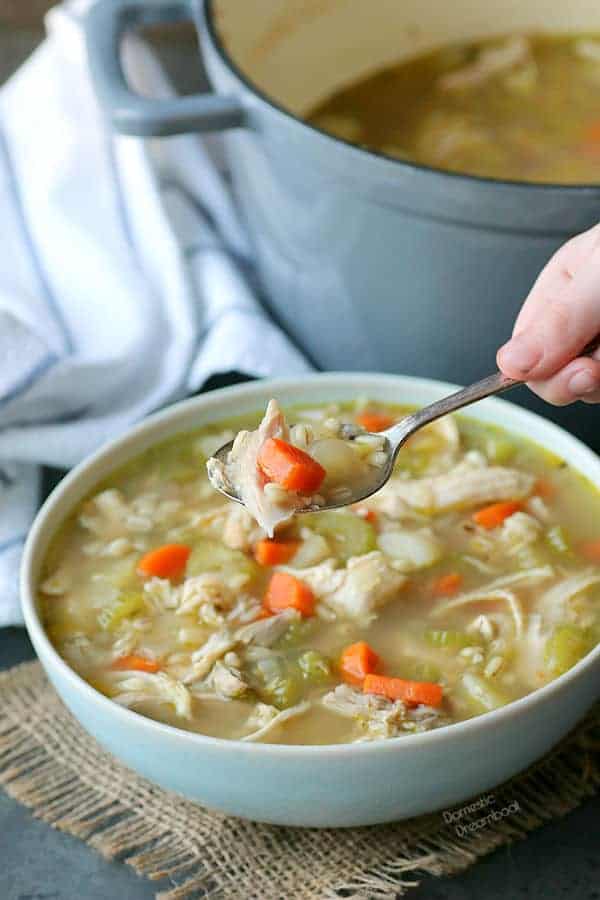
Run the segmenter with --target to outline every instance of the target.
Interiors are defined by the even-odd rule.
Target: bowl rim
[[[65,495],[87,476],[90,469],[109,460],[113,453],[124,450],[130,459],[142,451],[134,447],[154,431],[166,425],[172,435],[185,432],[185,427],[177,427],[180,421],[200,410],[215,410],[214,423],[238,414],[226,408],[218,415],[222,400],[235,405],[236,399],[253,399],[258,410],[272,395],[306,388],[311,383],[327,388],[351,389],[354,382],[365,394],[385,387],[398,387],[399,393],[422,390],[443,394],[458,389],[457,385],[421,377],[360,372],[328,372],[272,379],[263,379],[218,389],[175,403],[147,417],[101,447],[71,470],[52,491],[38,512],[25,542],[20,573],[21,603],[27,631],[44,669],[55,669],[84,700],[129,725],[146,731],[148,735],[186,741],[192,746],[213,748],[223,752],[284,756],[316,756],[361,755],[428,747],[442,741],[457,740],[482,728],[495,727],[506,721],[526,715],[531,708],[551,700],[600,663],[600,643],[565,674],[500,708],[425,732],[376,741],[333,744],[283,744],[214,737],[163,723],[121,706],[95,689],[62,658],[47,637],[37,610],[33,572],[40,552],[38,546],[42,538],[47,545],[50,539],[44,535],[49,517],[55,513],[60,521],[52,528],[53,535],[73,510],[72,503],[59,510],[66,502]],[[569,450],[588,458],[593,474],[585,475],[600,491],[600,457],[589,447],[561,427],[539,415],[501,399],[489,398],[476,406],[490,411],[493,418],[501,418],[503,410],[510,409],[511,415],[525,426],[534,424],[568,444]],[[530,439],[552,452],[551,448],[535,436]],[[169,439],[165,433],[148,445]],[[123,459],[111,471],[123,464]],[[316,403],[327,402],[319,398]]]

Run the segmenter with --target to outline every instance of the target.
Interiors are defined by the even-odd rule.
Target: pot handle
[[[235,97],[208,93],[164,99],[151,99],[135,94],[127,84],[120,57],[121,42],[126,32],[141,25],[178,22],[194,19],[188,0],[96,0],[85,17],[85,33],[91,71],[99,101],[116,131],[123,134],[143,136],[165,136],[194,131],[204,132],[239,127],[245,124],[245,113],[240,100]]]

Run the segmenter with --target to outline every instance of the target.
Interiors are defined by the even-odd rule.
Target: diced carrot
[[[160,665],[155,661],[136,654],[131,654],[120,657],[112,663],[111,668],[115,670],[132,670],[150,673],[157,673],[160,669]]]
[[[486,529],[490,530],[499,526],[507,519],[522,508],[522,504],[517,501],[507,501],[490,505],[481,509],[474,513],[472,517],[476,524]]]
[[[580,547],[580,552],[585,558],[593,562],[600,563],[600,538],[585,542]]]
[[[139,574],[167,579],[176,579],[181,577],[184,573],[191,550],[189,546],[181,544],[167,544],[146,553],[139,561],[137,568]]]
[[[364,506],[357,506],[353,508],[354,513],[364,519],[371,524],[374,525],[376,524],[378,517],[375,511]]]
[[[457,572],[451,572],[441,576],[433,582],[431,589],[434,596],[450,596],[457,593],[462,584],[463,578],[461,574]]]
[[[263,445],[258,455],[258,466],[268,480],[276,483],[285,489],[296,491],[303,494],[310,494],[317,491],[321,485],[326,475],[325,469],[306,452],[278,438],[269,438]]]
[[[556,487],[551,481],[545,478],[539,478],[536,483],[533,490],[533,494],[544,499],[552,499],[556,492]]]
[[[340,670],[345,681],[355,684],[361,685],[366,675],[373,672],[376,668],[379,662],[379,657],[371,647],[364,641],[360,641],[345,648],[342,653],[340,660]]]
[[[276,572],[271,576],[263,602],[263,607],[274,614],[288,608],[296,609],[304,617],[312,616],[314,612],[315,598],[313,592],[304,582],[285,572]]]
[[[441,706],[443,695],[442,687],[438,684],[430,682],[420,682],[373,674],[368,674],[365,678],[363,684],[363,692],[376,694],[384,696],[391,700],[401,700],[409,705],[417,705],[422,704],[434,707]]]
[[[289,561],[294,555],[299,546],[300,542],[296,540],[281,541],[273,539],[263,539],[258,541],[254,548],[254,555],[256,560],[260,565],[269,566],[282,565]]]
[[[364,411],[357,414],[355,418],[358,425],[362,426],[367,432],[371,432],[378,433],[392,426],[394,422],[394,418],[385,413],[373,411]]]

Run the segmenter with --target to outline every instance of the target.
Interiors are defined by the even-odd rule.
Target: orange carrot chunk
[[[394,419],[389,414],[373,411],[364,411],[356,415],[356,420],[357,424],[363,427],[366,431],[375,433],[380,432],[390,427],[394,424]]]
[[[599,539],[588,541],[583,543],[580,548],[581,554],[587,559],[593,562],[600,563],[600,537]]]
[[[443,696],[442,687],[438,684],[430,682],[420,682],[373,674],[367,674],[363,683],[363,692],[384,696],[391,700],[401,700],[409,705],[417,705],[422,704],[434,707],[441,706]]]
[[[157,673],[160,669],[159,664],[155,661],[136,654],[131,654],[120,657],[112,663],[111,668],[115,670],[132,670],[150,673]]]
[[[362,684],[366,675],[373,672],[379,663],[379,657],[371,647],[364,641],[360,641],[345,648],[342,653],[340,660],[340,670],[345,681],[355,684]]]
[[[441,576],[432,583],[432,592],[434,596],[450,596],[456,594],[461,587],[463,579],[461,574],[457,572],[452,572]]]
[[[302,581],[287,573],[281,572],[275,572],[271,577],[263,601],[264,608],[273,614],[289,608],[295,609],[304,617],[308,617],[314,614],[315,597],[310,588]]]
[[[137,570],[140,575],[153,576],[166,579],[177,579],[183,576],[191,550],[189,546],[181,544],[167,544],[146,553],[139,561]]]
[[[522,508],[522,503],[515,501],[507,501],[490,505],[483,508],[474,513],[472,517],[476,524],[486,529],[491,530],[501,525],[504,521]]]
[[[254,548],[254,555],[256,560],[260,565],[269,566],[282,565],[289,561],[295,554],[300,542],[296,540],[280,541],[273,539],[263,539],[258,541]]]
[[[311,456],[300,449],[278,438],[269,438],[263,445],[258,455],[258,466],[268,481],[275,482],[285,489],[296,491],[302,494],[310,494],[317,491],[321,485],[326,475],[325,469],[315,460]]]

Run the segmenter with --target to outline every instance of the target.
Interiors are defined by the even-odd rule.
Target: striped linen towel
[[[199,388],[210,374],[235,370],[257,376],[300,373],[310,368],[302,356],[267,318],[254,295],[251,253],[227,186],[227,179],[214,151],[219,145],[192,134],[162,141],[112,135],[100,113],[91,86],[80,19],[86,3],[72,2],[49,12],[46,40],[0,91],[0,217],[2,240],[0,259],[0,626],[22,622],[17,587],[19,556],[39,499],[40,465],[68,467],[148,413]],[[164,97],[171,90],[154,57],[142,41],[131,39],[124,50],[131,83],[145,93]]]

